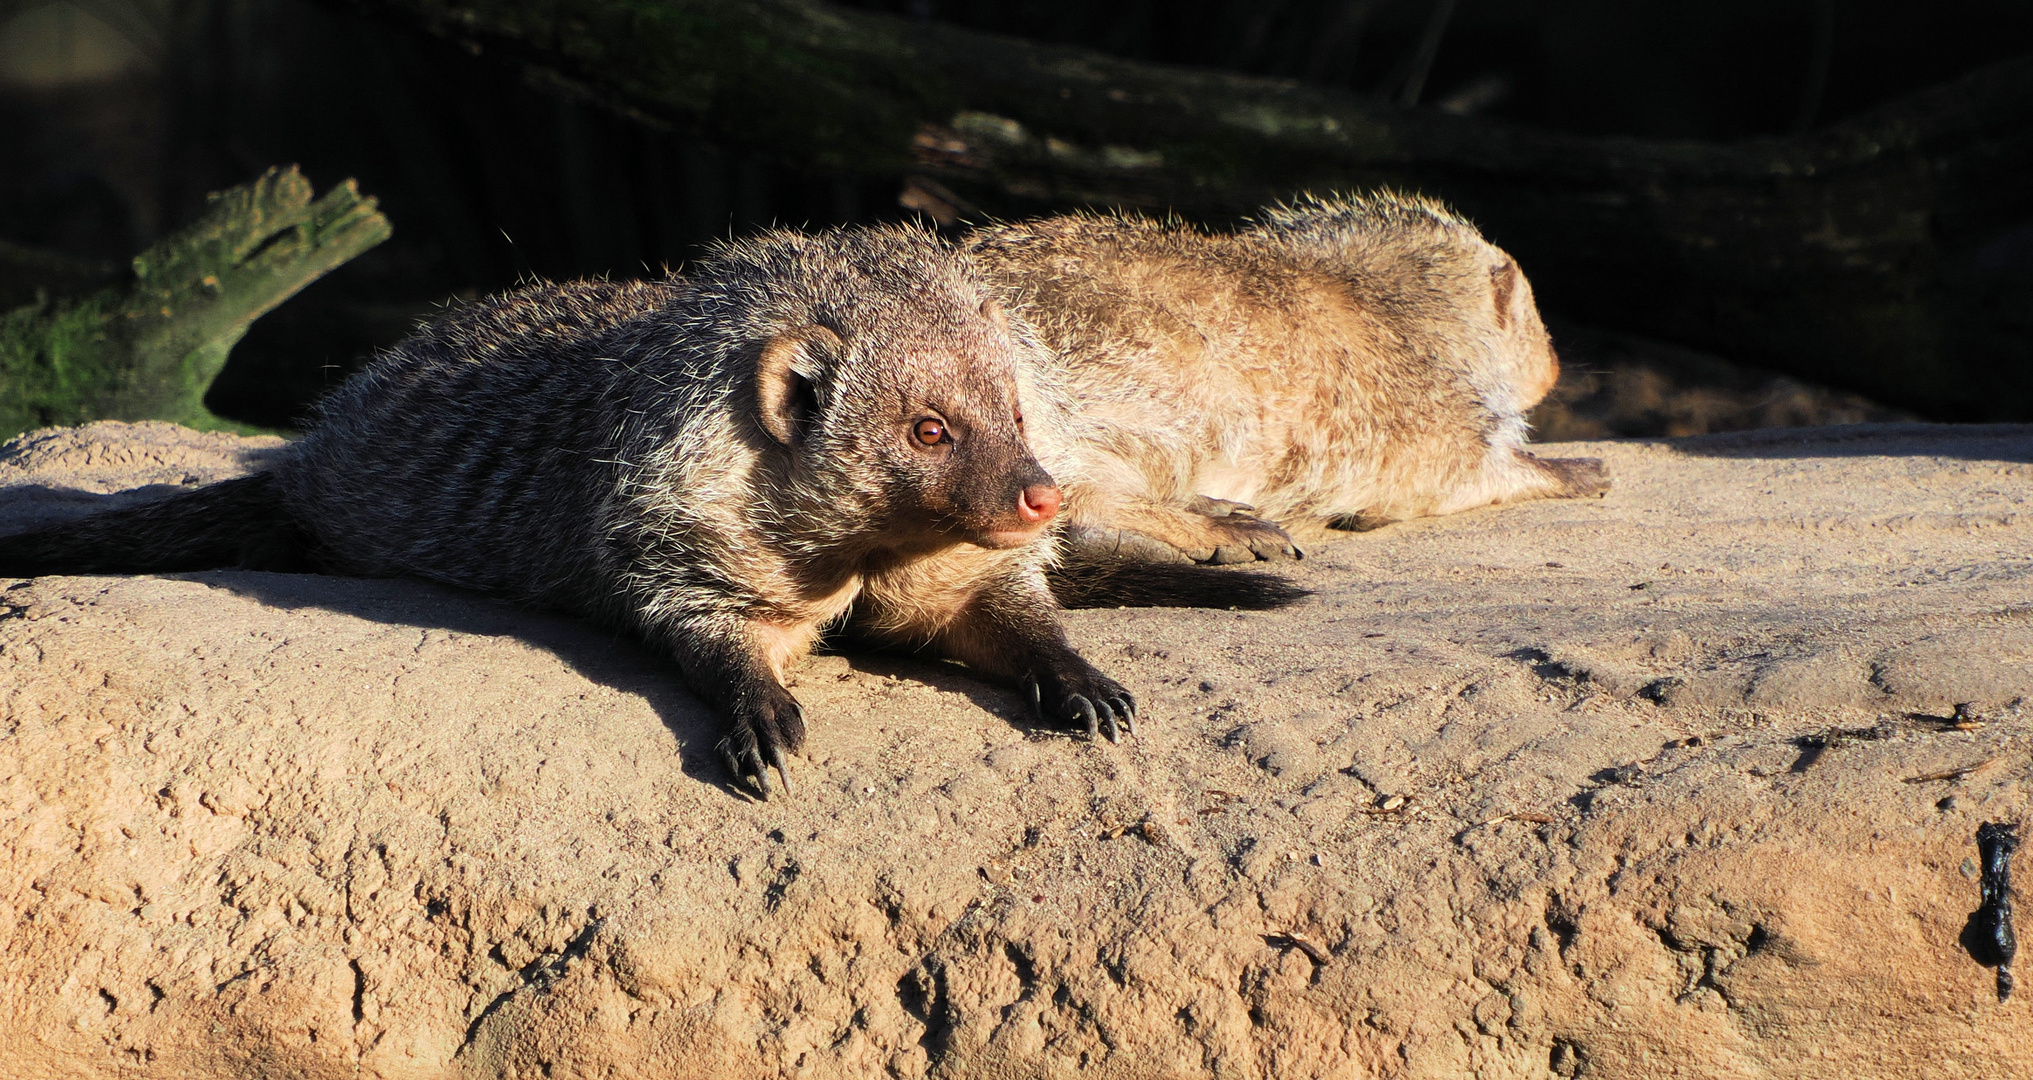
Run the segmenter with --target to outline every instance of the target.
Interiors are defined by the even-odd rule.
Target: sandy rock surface
[[[1309,1077],[1996,1077],[2033,1075],[2033,991],[2004,1002],[1958,939],[1977,904],[1976,826],[2027,818],[2033,781],[2033,427],[1845,427],[1552,449],[1607,458],[1618,486],[1604,501],[1538,503],[1317,540],[1294,575],[1320,596],[1289,612],[1111,611],[1068,615],[1074,640],[1147,705],[1142,737],[1115,748],[1032,727],[1012,694],[951,667],[878,656],[819,656],[797,675],[813,736],[793,800],[758,804],[730,789],[712,755],[713,723],[657,656],[584,625],[411,583],[229,572],[0,582],[0,1073],[10,1076]],[[210,480],[257,462],[267,444],[144,426],[100,425],[19,440],[0,453],[0,519],[10,525],[90,510],[121,486]]]

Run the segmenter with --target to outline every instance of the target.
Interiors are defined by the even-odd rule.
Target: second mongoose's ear
[[[1009,319],[1003,306],[998,299],[991,297],[984,300],[980,307],[980,313],[999,329],[1005,332],[1009,331]]]
[[[1523,320],[1525,313],[1520,306],[1531,304],[1529,289],[1523,287],[1523,276],[1515,262],[1507,258],[1500,264],[1490,270],[1495,318],[1499,329],[1507,329]]]
[[[764,345],[757,360],[756,391],[759,423],[772,438],[786,446],[794,446],[801,440],[804,428],[818,406],[815,384],[828,363],[845,347],[835,332],[817,324],[778,334]]]

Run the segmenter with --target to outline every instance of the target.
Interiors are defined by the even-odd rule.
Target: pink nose
[[[1024,489],[1020,496],[1017,507],[1020,518],[1027,524],[1037,524],[1047,521],[1057,514],[1061,504],[1061,494],[1056,487],[1048,485],[1033,485]]]

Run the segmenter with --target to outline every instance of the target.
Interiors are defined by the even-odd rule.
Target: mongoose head
[[[1060,508],[1061,494],[1026,442],[1018,374],[1023,355],[1008,318],[959,253],[933,235],[914,228],[892,227],[805,235],[775,234],[727,249],[723,256],[762,257],[777,273],[772,301],[753,338],[754,421],[785,462],[799,499],[815,516],[855,520],[862,535],[899,550],[963,542],[991,548],[1019,547],[1039,539]]]
[[[1560,375],[1558,357],[1536,305],[1530,284],[1516,262],[1494,245],[1483,243],[1489,285],[1488,308],[1494,329],[1491,352],[1494,363],[1509,369],[1520,378],[1516,407],[1520,412],[1535,405],[1551,391]]]

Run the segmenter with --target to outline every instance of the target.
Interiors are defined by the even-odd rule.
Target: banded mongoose
[[[964,240],[985,274],[1054,352],[1056,393],[1079,406],[1065,418],[1064,513],[1068,537],[1077,542],[1220,563],[1298,555],[1291,538],[1275,524],[1320,523],[1355,529],[1515,500],[1601,494],[1609,483],[1598,459],[1540,459],[1527,452],[1526,412],[1553,387],[1559,366],[1526,279],[1516,262],[1458,215],[1428,199],[1385,192],[1356,198],[1302,198],[1265,211],[1254,227],[1225,235],[1135,216],[1077,215],[984,227]]]
[[[1115,738],[1136,726],[1135,699],[1068,646],[1045,577],[1062,492],[1025,442],[1023,400],[1035,354],[955,249],[913,227],[774,234],[727,244],[682,280],[542,284],[450,311],[373,361],[319,405],[314,426],[267,471],[0,541],[0,574],[178,571],[233,566],[371,576],[412,575],[525,603],[566,609],[631,632],[674,659],[686,680],[728,723],[719,747],[731,770],[768,796],[772,767],[787,791],[786,757],[806,741],[806,723],[782,676],[828,625],[849,618],[858,638],[930,650],[1018,684],[1042,715]],[[1292,598],[1273,578],[1254,583],[1209,570],[1211,602],[1252,606]]]

